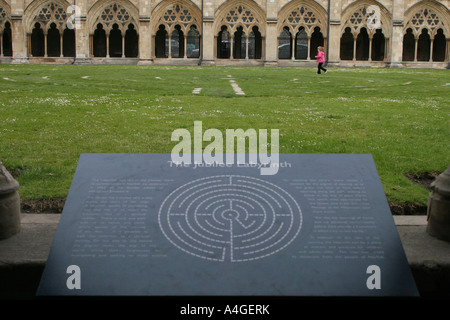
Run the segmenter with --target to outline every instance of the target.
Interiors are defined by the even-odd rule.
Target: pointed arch
[[[63,32],[67,25],[69,14],[67,14],[66,10],[71,4],[64,0],[35,0],[28,5],[24,12],[24,26],[27,34],[31,34],[33,29],[35,28],[35,24],[39,23],[43,30],[47,30],[53,22],[55,24],[58,31]]]
[[[238,27],[242,27],[244,34],[250,34],[254,26],[258,27],[262,37],[265,37],[265,14],[263,9],[256,3],[250,0],[244,1],[232,0],[224,3],[217,9],[214,25],[214,33],[217,34],[221,31],[222,26],[227,26],[230,33],[236,32]]]
[[[391,38],[391,23],[392,17],[388,9],[379,2],[374,0],[364,0],[362,1],[357,1],[350,5],[343,11],[341,21],[341,35],[345,32],[346,28],[350,28],[352,33],[356,38],[360,32],[361,29],[364,28],[368,31],[369,36],[371,37],[375,34],[377,29],[369,27],[369,23],[370,19],[374,14],[367,9],[373,5],[377,6],[380,10],[380,25],[382,32],[386,38]]]
[[[1,34],[4,30],[5,24],[7,22],[11,23],[11,11],[10,7],[6,1],[2,0],[0,0],[0,32]]]
[[[152,15],[153,17],[152,30],[158,31],[160,25],[164,25],[167,32],[172,33],[177,25],[179,25],[182,32],[186,35],[190,30],[193,25],[199,32],[201,29],[202,18],[200,9],[191,1],[171,0],[173,1],[162,1],[154,8]]]
[[[439,29],[442,29],[445,35],[450,36],[450,11],[444,5],[437,2],[438,1],[425,0],[414,5],[405,12],[404,35],[408,29],[411,28],[415,37],[419,37],[423,29],[427,29],[432,39],[436,35]]]
[[[139,35],[139,24],[137,19],[139,16],[139,11],[129,0],[99,0],[91,8],[88,13],[87,26],[89,34],[93,35],[99,23],[103,25],[104,29],[108,32],[113,29],[113,25],[117,24],[119,30],[123,35],[127,31],[130,24],[132,24]]]
[[[314,1],[306,0],[296,0],[288,3],[280,10],[277,29],[279,35],[287,27],[291,33],[296,34],[301,26],[303,27],[308,36],[311,36],[317,26],[319,27],[324,37],[327,38],[327,14],[326,9]]]

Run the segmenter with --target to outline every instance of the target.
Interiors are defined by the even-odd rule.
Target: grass
[[[194,120],[203,121],[203,129],[216,128],[225,133],[225,129],[280,129],[280,153],[369,153],[373,155],[388,201],[397,204],[407,203],[426,204],[430,192],[405,177],[409,173],[443,172],[449,164],[450,120],[450,74],[449,70],[409,69],[331,69],[327,75],[317,75],[314,68],[143,66],[97,65],[82,66],[62,65],[0,65],[0,158],[21,184],[20,193],[22,199],[62,198],[67,195],[80,153],[170,153],[175,143],[170,141],[172,131],[178,128],[193,130]],[[231,76],[246,95],[236,96],[229,82]],[[192,94],[193,88],[202,88],[200,94]]]

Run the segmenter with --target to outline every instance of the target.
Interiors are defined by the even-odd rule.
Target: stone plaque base
[[[361,154],[280,154],[278,173],[271,175],[261,175],[260,165],[252,164],[212,165],[174,164],[169,154],[82,154],[69,193],[38,290],[37,296],[148,296],[152,297],[203,296],[220,296],[371,297],[415,297],[418,293],[371,155]]]

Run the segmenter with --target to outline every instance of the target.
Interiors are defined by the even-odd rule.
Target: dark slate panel
[[[281,154],[278,173],[271,175],[261,175],[261,169],[254,165],[202,166],[187,165],[177,166],[171,162],[170,154],[81,154],[69,193],[38,290],[37,296],[274,296],[327,297],[343,296],[382,297],[419,296],[372,157],[367,154]]]

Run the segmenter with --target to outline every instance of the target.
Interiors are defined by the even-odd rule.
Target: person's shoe
[[[324,73],[326,74],[327,73],[327,69]]]

